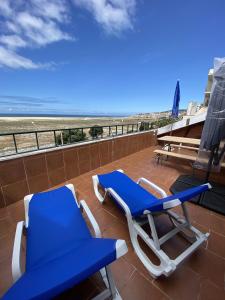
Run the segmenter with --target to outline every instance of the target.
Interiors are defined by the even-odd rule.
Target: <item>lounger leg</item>
[[[109,266],[106,266],[106,272],[109,284],[109,288],[112,294],[112,298],[115,300],[122,300],[122,299],[119,294],[119,293],[116,288],[114,280],[112,275],[111,270]]]
[[[102,268],[100,271],[102,278],[107,288],[109,288],[109,283],[107,277],[106,268]]]
[[[178,228],[182,231],[182,227],[185,228],[185,227],[189,229],[190,231],[191,227],[191,223],[189,217],[188,211],[186,206],[185,203],[183,203],[181,204],[183,212],[183,216],[182,217],[178,215],[174,212],[168,212],[168,215],[173,225]]]
[[[148,219],[152,235],[154,243],[155,243],[155,246],[157,250],[160,250],[160,246],[158,237],[154,221],[153,216],[150,214],[146,215],[148,216]]]
[[[199,241],[199,240],[203,242],[206,241],[209,235],[209,233],[203,233],[193,226],[192,225],[189,219],[187,208],[185,205],[185,204],[182,205],[183,211],[183,217],[180,216],[173,211],[169,211],[168,214],[174,226],[175,226],[179,229],[179,233],[183,235],[185,239],[186,239],[192,244],[198,243],[196,242]],[[190,232],[192,236],[189,236],[188,232],[184,230],[186,229],[185,228]]]
[[[109,298],[115,300],[122,300],[122,299],[117,289],[116,288],[114,280],[109,266],[105,266],[107,267],[101,269],[100,272],[105,283],[107,288],[95,297],[91,299],[93,300],[104,300]]]
[[[186,205],[183,203],[182,204],[183,214],[187,223],[187,224],[189,228],[191,224],[190,223],[189,215],[187,209]]]

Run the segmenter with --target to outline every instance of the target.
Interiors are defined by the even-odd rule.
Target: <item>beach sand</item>
[[[102,125],[100,126],[109,125],[124,124],[133,123],[137,123],[138,119],[134,117],[123,117],[125,118],[117,117],[0,117],[0,133],[7,133],[27,131],[47,130],[52,129],[61,129],[70,128],[85,127],[89,127],[95,125]]]

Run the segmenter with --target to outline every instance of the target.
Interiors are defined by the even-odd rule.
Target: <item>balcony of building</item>
[[[155,279],[148,273],[134,252],[130,240],[125,217],[111,201],[107,201],[103,206],[96,199],[92,184],[92,175],[111,171],[117,169],[123,169],[132,179],[136,180],[140,177],[146,177],[157,184],[170,193],[169,188],[179,175],[193,172],[190,163],[171,158],[158,165],[153,151],[158,147],[156,134],[151,131],[87,143],[83,145],[72,145],[61,148],[53,149],[40,153],[25,154],[17,157],[8,158],[0,162],[0,279],[0,296],[12,285],[11,262],[14,236],[17,221],[24,220],[23,196],[50,189],[69,183],[74,184],[78,200],[85,199],[97,221],[104,237],[120,238],[126,240],[128,247],[128,253],[112,265],[112,271],[119,291],[123,299],[225,299],[224,285],[225,265],[225,217],[219,214],[193,204],[188,203],[188,207],[193,224],[202,231],[211,233],[208,241],[204,244],[192,255],[168,278],[162,277]],[[90,299],[103,288],[98,273],[78,286],[59,297],[59,299]],[[165,248],[172,258],[186,247],[186,243],[182,237],[176,237],[165,243]],[[176,129],[176,135],[192,137],[200,137],[202,127],[202,123]],[[163,216],[157,216],[158,229],[162,235],[171,227],[171,223]],[[224,181],[224,172],[215,180]],[[149,250],[148,252],[149,257],[153,255]],[[199,176],[203,175],[199,172]]]

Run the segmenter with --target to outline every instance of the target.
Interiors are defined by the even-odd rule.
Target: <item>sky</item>
[[[213,58],[225,56],[225,0],[219,0],[122,0],[0,0],[0,113],[18,113],[27,114],[31,113],[50,114],[125,114],[161,111],[171,109],[177,79],[180,79],[181,97],[180,108],[185,108],[191,99],[202,103],[209,68],[213,67]]]

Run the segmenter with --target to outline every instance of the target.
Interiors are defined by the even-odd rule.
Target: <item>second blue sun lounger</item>
[[[169,276],[183,260],[196,250],[209,237],[208,233],[204,234],[191,225],[185,203],[195,196],[200,194],[210,188],[210,184],[205,184],[182,192],[168,197],[165,191],[155,184],[144,178],[140,178],[137,182],[132,181],[121,169],[107,174],[97,175],[93,176],[93,182],[95,194],[101,203],[103,203],[108,193],[124,212],[126,216],[131,240],[135,251],[138,256],[153,277],[157,277],[161,275]],[[161,245],[178,233],[180,233],[190,242],[190,246],[186,249],[176,258],[172,259],[163,251]],[[158,236],[154,220],[154,216],[162,213],[166,214],[170,219],[174,228],[162,237]],[[146,243],[160,260],[160,264],[156,265],[149,259],[140,246],[138,236]],[[141,184],[147,185],[161,196],[158,198],[142,187]],[[177,206],[181,206],[183,211],[183,216],[179,216],[176,212],[170,210]],[[148,222],[152,233],[149,235],[141,226]],[[104,188],[105,194],[103,195],[99,192],[99,187]]]

